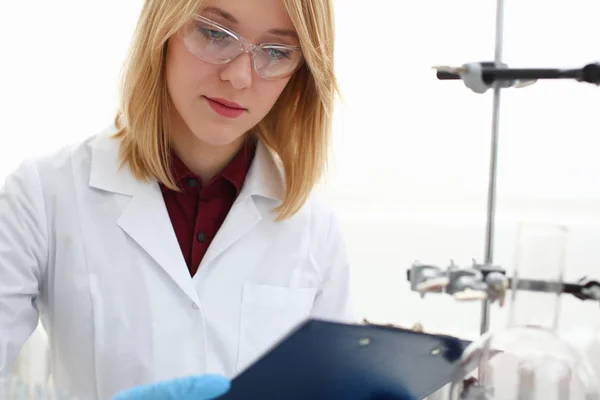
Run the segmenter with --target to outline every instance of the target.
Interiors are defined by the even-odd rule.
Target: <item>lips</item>
[[[223,117],[230,118],[230,119],[239,117],[245,113],[246,109],[234,102],[229,101],[224,99],[216,98],[211,98],[203,96],[212,110],[217,114]]]
[[[208,97],[206,98],[214,102],[219,103],[224,106],[230,108],[234,109],[245,110],[245,108],[239,104],[225,99],[219,98],[214,98]]]

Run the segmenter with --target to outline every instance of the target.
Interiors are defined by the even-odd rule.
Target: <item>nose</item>
[[[229,81],[235,89],[243,89],[249,87],[252,83],[253,68],[251,54],[243,53],[236,58],[224,66],[224,67],[221,73],[221,79],[224,81]]]

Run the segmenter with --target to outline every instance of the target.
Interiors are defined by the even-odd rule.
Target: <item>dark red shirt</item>
[[[173,152],[173,171],[176,182],[183,192],[173,191],[161,185],[162,193],[177,239],[191,275],[195,274],[203,257],[232,206],[241,189],[250,165],[254,156],[254,145],[249,141],[224,170],[207,184],[203,185],[201,178],[190,171]]]

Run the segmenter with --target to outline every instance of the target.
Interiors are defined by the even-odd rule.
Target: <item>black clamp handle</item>
[[[600,85],[600,63],[591,63],[579,69],[537,69],[509,68],[505,65],[492,62],[478,62],[476,63],[469,63],[457,68],[447,67],[434,67],[437,71],[436,75],[439,80],[463,80],[466,86],[478,93],[482,93],[491,88],[493,84],[497,82],[503,87],[521,87],[532,83],[538,80],[557,79],[571,79],[579,82],[583,82]]]

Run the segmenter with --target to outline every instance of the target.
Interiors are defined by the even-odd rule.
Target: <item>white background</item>
[[[451,257],[460,263],[484,256],[484,234],[491,124],[492,94],[475,95],[457,81],[438,82],[430,66],[492,60],[494,52],[495,1],[474,0],[426,0],[406,2],[386,0],[337,0],[337,68],[344,99],[338,108],[335,125],[335,156],[324,192],[339,209],[348,241],[360,314],[370,320],[408,325],[421,321],[430,330],[475,338],[479,329],[479,304],[458,304],[446,296],[430,296],[423,300],[410,291],[404,273],[415,259],[445,266]],[[0,36],[2,43],[0,62],[0,182],[24,157],[47,152],[88,137],[112,122],[116,105],[117,79],[142,0],[54,0],[0,1]],[[600,280],[600,114],[600,89],[586,83],[546,81],[525,89],[503,91],[502,101],[495,261],[511,270],[517,223],[541,219],[565,223],[571,229],[567,277],[570,281],[587,274]],[[597,0],[516,0],[506,2],[504,61],[515,67],[577,67],[600,60],[598,49],[600,4]],[[596,326],[600,321],[598,305],[566,298],[563,302],[562,327],[579,325]],[[504,326],[505,311],[493,306],[493,328]]]

